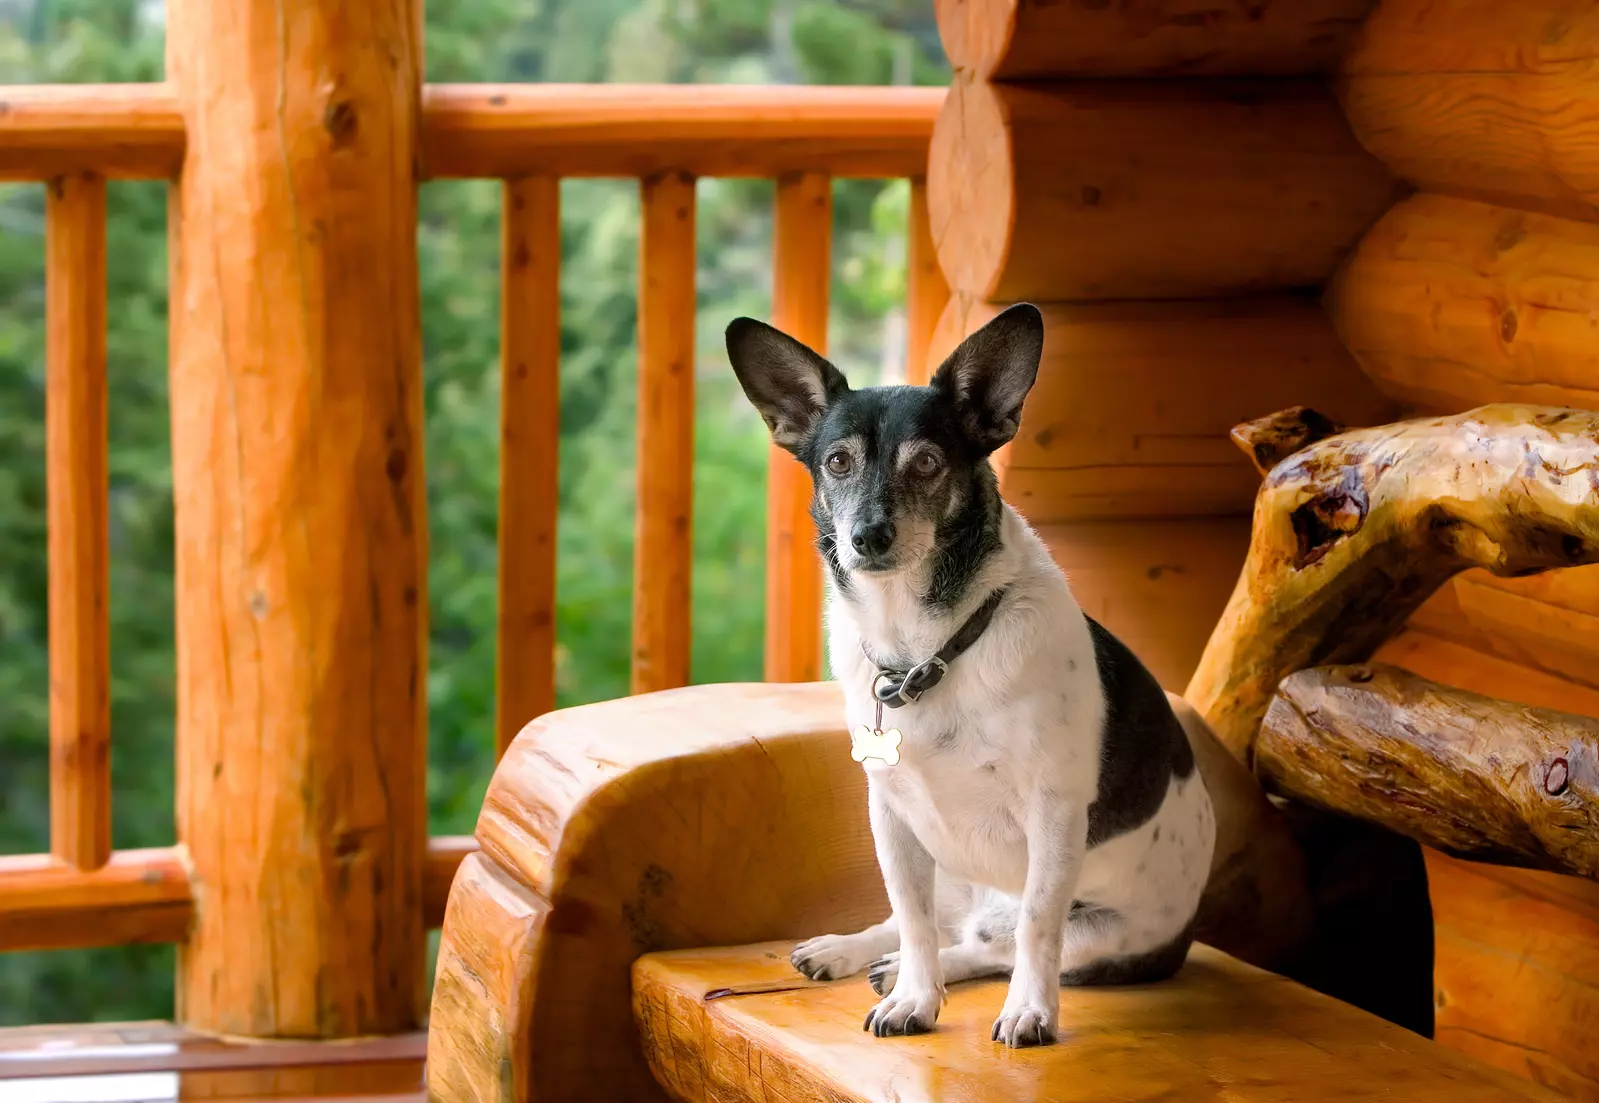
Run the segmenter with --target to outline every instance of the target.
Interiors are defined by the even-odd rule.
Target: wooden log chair
[[[864,977],[814,984],[795,974],[787,955],[796,939],[881,920],[887,908],[866,822],[863,774],[849,756],[840,695],[832,684],[699,686],[560,711],[534,722],[516,738],[495,775],[476,831],[482,852],[465,859],[450,896],[437,971],[427,1068],[432,1098],[453,1101],[1217,1098],[1248,1099],[1557,1099],[1556,1094],[1431,1043],[1431,921],[1418,843],[1472,859],[1599,877],[1599,721],[1467,694],[1367,660],[1433,591],[1469,566],[1511,576],[1599,560],[1599,414],[1560,408],[1501,405],[1349,432],[1303,408],[1238,427],[1234,436],[1264,471],[1247,562],[1185,697],[1172,697],[1217,804],[1220,835],[1197,946],[1174,981],[1141,987],[1065,991],[1060,1045],[1012,1054],[991,1043],[987,1026],[1004,995],[1001,979],[954,986],[936,1032],[917,1039],[873,1039],[859,1024],[876,998]]]

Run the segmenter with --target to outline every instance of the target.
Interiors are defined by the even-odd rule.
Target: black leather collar
[[[993,592],[936,654],[907,669],[887,667],[874,658],[862,640],[862,651],[879,671],[873,682],[874,697],[881,705],[894,708],[916,701],[943,679],[953,661],[977,642],[990,623],[1007,591],[1005,586]]]

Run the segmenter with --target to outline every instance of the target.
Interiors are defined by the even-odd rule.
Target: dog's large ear
[[[769,427],[774,442],[790,452],[797,452],[828,406],[850,389],[844,376],[831,363],[800,342],[767,324],[742,316],[728,325],[725,337],[728,356],[744,392]]]
[[[966,435],[987,453],[1012,440],[1018,430],[1024,401],[1035,381],[1041,358],[1044,330],[1040,311],[1029,303],[1020,303],[1006,309],[963,341],[935,372],[930,385],[943,390],[953,398]]]

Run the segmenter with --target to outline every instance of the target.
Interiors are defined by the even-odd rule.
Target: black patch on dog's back
[[[1097,667],[1107,706],[1101,744],[1101,769],[1096,797],[1089,810],[1088,847],[1093,847],[1142,826],[1157,813],[1169,789],[1171,778],[1188,778],[1195,766],[1192,748],[1159,683],[1128,647],[1091,617],[1086,616],[1095,647]]]

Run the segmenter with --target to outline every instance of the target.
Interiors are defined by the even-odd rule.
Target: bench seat
[[[659,1083],[682,1103],[957,1103],[963,1101],[1082,1103],[1383,1101],[1387,1103],[1516,1103],[1560,1098],[1538,1086],[1463,1057],[1386,1021],[1204,946],[1196,946],[1178,977],[1157,985],[1063,991],[1060,1043],[1040,1049],[1008,1051],[990,1040],[990,1028],[1005,998],[1003,979],[953,985],[935,1033],[911,1038],[873,1038],[861,1025],[877,998],[863,977],[822,984],[807,982],[788,965],[789,942],[731,948],[671,951],[642,956],[633,968],[634,1009],[647,1059]],[[782,990],[704,998],[719,989],[765,985]]]

